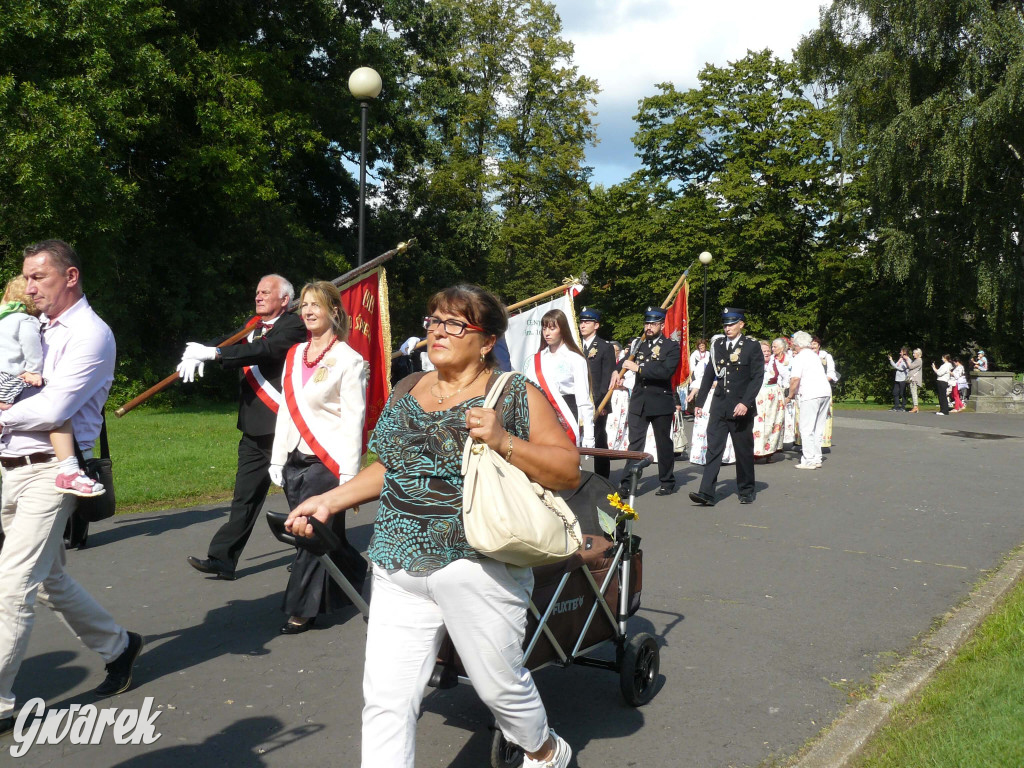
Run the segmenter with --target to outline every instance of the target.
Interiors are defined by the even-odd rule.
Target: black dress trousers
[[[742,418],[724,418],[727,414],[724,407],[716,408],[713,403],[708,428],[708,446],[705,466],[699,491],[713,497],[728,437],[731,436],[736,457],[736,474],[738,494],[742,495],[755,493],[753,424],[755,414],[749,412]]]
[[[210,542],[207,556],[226,563],[235,568],[240,555],[252,532],[257,517],[264,502],[271,483],[268,472],[274,435],[253,436],[243,433],[238,446],[238,459],[233,498],[230,509],[229,520],[219,529]]]
[[[319,614],[332,612],[352,602],[331,577],[319,559],[304,549],[298,549],[285,592],[282,609],[290,617],[313,618]],[[283,469],[285,495],[291,510],[310,497],[322,494],[338,486],[338,478],[315,456],[292,450]],[[362,591],[368,567],[366,560],[347,540],[344,511],[331,517],[330,527],[341,542],[339,547],[328,555],[358,592]]]

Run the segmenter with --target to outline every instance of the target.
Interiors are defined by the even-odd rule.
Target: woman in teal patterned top
[[[427,305],[427,351],[436,371],[412,375],[398,384],[376,427],[369,447],[380,457],[352,480],[293,509],[285,526],[296,535],[313,536],[310,515],[326,523],[330,516],[359,503],[381,499],[369,554],[374,569],[363,684],[362,766],[367,767],[414,766],[416,724],[423,691],[433,669],[444,628],[450,636],[482,701],[490,708],[506,738],[526,751],[524,766],[566,766],[572,749],[548,728],[545,710],[529,671],[524,668],[522,650],[528,602],[533,586],[532,571],[485,558],[468,545],[463,528],[461,458],[467,436],[485,442],[542,486],[556,490],[574,488],[579,484],[579,457],[542,392],[519,375],[511,378],[495,410],[480,407],[497,370],[492,348],[507,329],[507,313],[497,297],[476,286],[458,285],[436,294]]]

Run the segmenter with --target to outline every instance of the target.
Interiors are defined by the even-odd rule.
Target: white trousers
[[[59,464],[52,462],[2,470],[2,503],[0,507],[0,524],[6,537],[0,555],[0,717],[10,716],[15,706],[13,684],[26,653],[34,619],[36,599],[58,613],[70,630],[88,647],[99,654],[106,664],[115,659],[127,648],[127,633],[94,598],[66,573],[63,534],[68,517],[75,506],[75,497],[57,492],[55,485]]]
[[[442,637],[442,627],[447,629],[478,695],[491,711],[506,738],[531,753],[540,750],[549,736],[545,709],[529,671],[523,667],[522,645],[525,633],[526,612],[533,585],[533,570],[511,566],[489,559],[477,560],[461,559],[421,576],[403,570],[389,571],[375,564],[363,683],[364,705],[362,716],[362,768],[413,768],[415,752],[415,731],[425,687],[434,668]]]
[[[804,463],[820,463],[822,459],[822,444],[827,423],[827,416],[830,397],[824,397],[800,399],[799,423],[802,451],[802,459]]]

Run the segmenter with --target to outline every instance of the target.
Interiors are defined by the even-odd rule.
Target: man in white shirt
[[[59,492],[54,483],[59,469],[47,433],[70,419],[81,450],[88,455],[101,430],[104,406],[113,378],[116,345],[110,329],[92,310],[82,291],[80,259],[68,243],[49,239],[24,249],[23,273],[28,281],[27,293],[42,312],[43,377],[46,383],[41,389],[29,388],[14,405],[0,405],[0,472],[3,480],[0,519],[6,537],[0,557],[0,734],[12,729],[15,700],[12,687],[26,653],[33,624],[36,600],[58,612],[77,637],[106,661],[107,677],[93,693],[101,698],[123,692],[131,685],[133,666],[143,646],[143,637],[116,624],[110,614],[66,572],[62,533],[76,502],[73,496]]]
[[[794,357],[790,373],[790,391],[785,404],[795,399],[799,402],[799,422],[802,450],[802,461],[797,465],[797,469],[819,469],[822,464],[821,446],[824,436],[831,393],[831,387],[825,370],[818,355],[811,347],[812,337],[804,331],[799,331],[792,336],[793,345],[798,351]]]

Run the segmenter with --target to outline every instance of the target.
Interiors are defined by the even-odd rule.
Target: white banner
[[[539,351],[541,340],[541,319],[545,313],[551,310],[561,310],[566,316],[575,341],[580,346],[578,325],[571,290],[563,295],[545,303],[539,304],[510,318],[509,325],[505,337],[513,370],[525,373],[528,366],[532,366],[533,356]]]

